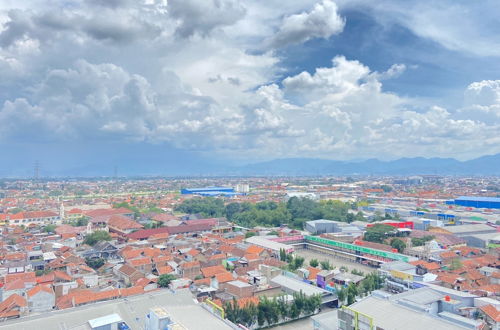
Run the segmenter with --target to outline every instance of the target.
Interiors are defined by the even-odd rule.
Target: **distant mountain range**
[[[391,161],[382,161],[375,159],[371,159],[359,162],[327,160],[323,159],[295,158],[280,159],[252,164],[240,167],[237,172],[241,174],[252,175],[373,175],[410,175],[425,174],[430,175],[434,174],[439,175],[500,175],[500,154],[480,157],[472,160],[462,162],[451,158],[425,158],[421,157],[411,158],[403,158]]]
[[[485,156],[464,162],[449,158],[403,158],[391,161],[372,159],[361,161],[342,161],[306,158],[294,158],[280,159],[243,165],[237,165],[229,159],[224,159],[217,156],[201,156],[196,153],[185,151],[162,145],[140,144],[123,145],[110,143],[103,143],[98,146],[76,145],[71,149],[63,145],[49,144],[45,146],[19,145],[0,145],[0,177],[32,178],[34,174],[34,163],[40,164],[40,177],[110,177],[116,174],[121,177],[126,176],[164,176],[168,177],[179,176],[317,176],[328,175],[416,175],[420,174],[439,175],[500,175],[500,154]]]

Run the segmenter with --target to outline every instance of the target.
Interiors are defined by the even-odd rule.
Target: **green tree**
[[[292,259],[292,261],[288,264],[290,270],[293,271],[294,271],[302,267],[305,259],[303,257],[297,256]]]
[[[224,205],[224,201],[219,198],[205,197],[198,197],[190,199],[184,200],[181,204],[175,207],[175,211],[192,214],[197,214],[199,213],[207,217],[221,217],[225,215],[226,209]]]
[[[54,233],[57,226],[53,224],[48,224],[50,225],[47,225],[43,227],[43,231],[49,233]]]
[[[358,293],[358,290],[355,284],[354,283],[350,283],[347,289],[347,305],[349,305],[353,304]]]
[[[339,307],[343,305],[345,301],[347,293],[346,289],[342,287],[341,287],[336,290],[339,303]]]
[[[451,270],[455,270],[459,269],[463,267],[463,265],[459,258],[455,258],[453,259],[452,260],[449,269]]]
[[[108,232],[102,231],[95,231],[95,232],[89,235],[87,235],[84,241],[84,243],[92,246],[101,241],[110,241],[111,239],[111,237]]]
[[[390,234],[394,233],[394,227],[390,226],[391,225],[379,224],[375,224],[375,225],[367,228],[363,238],[367,241],[369,241],[379,243],[383,243],[383,242]]]
[[[164,275],[160,275],[157,282],[159,287],[168,287],[172,280],[175,280],[176,278],[174,275],[170,274],[162,274]]]
[[[104,265],[105,261],[105,259],[101,258],[86,258],[85,261],[87,265],[91,268],[95,270],[99,268]]]
[[[434,239],[435,237],[431,235],[427,235],[421,238],[417,238],[415,237],[411,238],[412,245],[415,246],[421,246],[425,245],[425,243]]]
[[[364,276],[364,273],[363,272],[356,269],[352,269],[351,272],[352,274],[360,276]]]
[[[87,225],[89,221],[90,220],[86,217],[80,217],[76,222],[76,226],[87,226]]]
[[[287,257],[286,250],[284,248],[280,248],[280,261],[287,261]]]
[[[245,235],[245,238],[249,238],[258,235],[254,232],[249,231],[249,233],[248,231]]]
[[[402,240],[398,238],[395,238],[391,240],[391,247],[398,250],[399,253],[402,253],[406,247],[406,245],[403,240]]]
[[[309,263],[311,267],[316,267],[314,268],[318,267],[319,263],[320,262],[316,259],[311,259],[309,262]]]
[[[328,260],[324,260],[320,262],[321,268],[324,270],[332,270],[333,268]]]
[[[238,203],[234,202],[226,205],[225,210],[226,215],[227,219],[232,220],[234,215],[240,213],[242,208],[241,207],[241,203]]]
[[[379,188],[384,189],[382,190],[386,193],[393,191],[393,188],[391,186],[387,185],[383,185]]]

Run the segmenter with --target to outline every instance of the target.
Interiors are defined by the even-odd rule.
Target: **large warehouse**
[[[462,196],[454,200],[454,204],[457,205],[467,207],[481,208],[496,209],[500,209],[500,198],[490,197],[476,197],[466,196]]]
[[[185,195],[187,194],[191,194],[203,196],[228,196],[241,195],[241,193],[239,193],[235,192],[234,188],[228,187],[207,187],[205,188],[195,188],[181,189],[181,194]]]

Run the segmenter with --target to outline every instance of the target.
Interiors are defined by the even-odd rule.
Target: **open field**
[[[294,252],[298,255],[305,258],[305,265],[309,265],[309,260],[313,259],[317,259],[318,261],[329,260],[330,264],[338,268],[342,266],[348,267],[349,271],[353,269],[367,273],[373,272],[377,269],[371,267],[336,257],[327,254],[323,254],[319,252],[307,249],[299,249]]]

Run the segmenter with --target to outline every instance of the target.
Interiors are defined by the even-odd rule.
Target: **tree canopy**
[[[174,275],[170,274],[162,274],[164,275],[160,275],[157,282],[159,287],[168,287],[172,280],[176,279],[176,277]]]
[[[395,228],[389,225],[381,224],[375,224],[375,225],[367,228],[365,233],[364,236],[364,240],[379,243],[383,243],[383,242],[389,235],[390,234],[394,232]]]
[[[111,239],[111,237],[108,232],[104,231],[95,231],[95,232],[89,235],[87,235],[84,241],[84,243],[92,246],[99,242],[100,241],[110,241]]]
[[[169,286],[170,282],[173,282],[171,281],[175,280],[175,276],[171,274],[162,274],[158,279],[158,286],[162,287],[160,288],[165,288]]]
[[[95,270],[99,268],[104,265],[105,261],[105,259],[101,258],[86,258],[85,261],[87,265],[88,266]]]
[[[253,227],[258,225],[275,227],[284,224],[286,224],[292,227],[302,229],[305,221],[320,219],[327,219],[347,222],[351,222],[356,220],[365,221],[362,212],[355,214],[347,211],[353,208],[353,204],[339,201],[322,201],[318,202],[307,198],[292,197],[286,202],[277,203],[272,201],[265,201],[254,204],[246,202],[240,203],[233,202],[224,206],[224,200],[210,197],[203,197],[186,200],[174,210],[186,213],[200,213],[204,216],[210,217],[215,216],[226,216],[229,220],[246,227]]]
[[[391,240],[391,244],[390,242],[392,248],[397,249],[399,253],[402,253],[406,247],[406,245],[403,240],[402,240],[398,238],[395,238]]]

